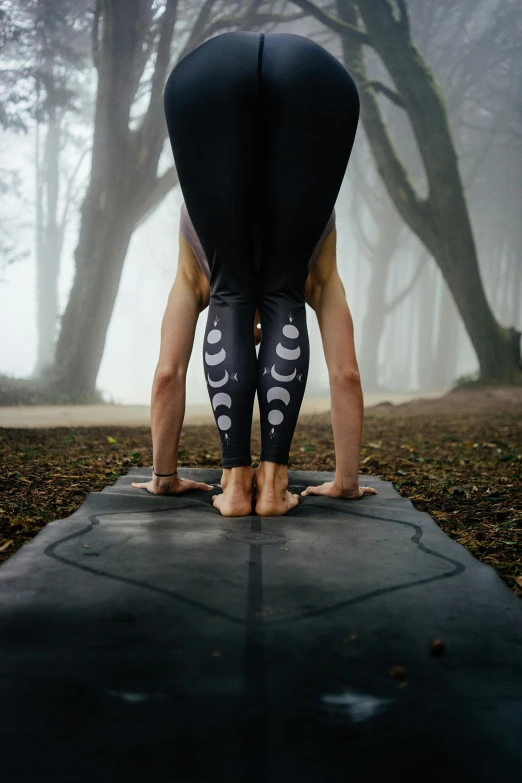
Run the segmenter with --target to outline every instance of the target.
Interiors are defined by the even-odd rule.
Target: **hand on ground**
[[[175,477],[164,479],[160,482],[151,481],[139,483],[134,482],[130,485],[135,488],[143,488],[152,494],[166,494],[170,495],[175,494],[181,494],[193,489],[208,490],[215,490],[214,486],[201,482],[180,478],[176,476]]]
[[[344,490],[338,485],[331,481],[318,486],[310,486],[301,492],[301,496],[312,495],[322,495],[336,498],[340,498],[353,500],[357,500],[361,498],[366,494],[378,494],[377,490],[371,487],[365,486],[359,486],[357,490],[349,490],[351,491]]]

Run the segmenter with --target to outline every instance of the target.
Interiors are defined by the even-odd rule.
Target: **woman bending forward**
[[[199,313],[208,306],[203,352],[206,382],[222,445],[223,493],[212,497],[214,505],[225,516],[257,515],[282,515],[299,503],[298,496],[287,491],[289,452],[310,368],[305,302],[317,313],[329,374],[336,467],[334,480],[302,492],[354,499],[377,491],[359,486],[358,470],[363,414],[363,400],[354,345],[352,320],[336,264],[335,202],[348,164],[359,116],[359,96],[350,74],[337,59],[317,43],[296,34],[236,31],[212,37],[181,59],[169,75],[164,93],[165,116],[184,202],[181,213],[178,269],[162,323],[160,355],[152,389],[153,480],[131,485],[158,494],[183,492],[189,489],[214,489],[210,485],[177,477],[177,451],[185,407],[186,374]],[[262,447],[259,467],[253,474],[250,443],[254,397],[258,393]]]

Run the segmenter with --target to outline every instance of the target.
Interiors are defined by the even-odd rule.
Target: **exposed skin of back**
[[[317,315],[330,380],[332,422],[336,460],[335,480],[316,487],[309,487],[300,494],[319,494],[355,500],[377,492],[373,488],[359,486],[358,466],[362,433],[363,399],[355,350],[353,324],[343,284],[338,274],[336,252],[337,233],[335,225],[322,246],[305,286],[305,300]],[[151,419],[155,473],[171,473],[177,469],[177,451],[185,409],[187,368],[192,351],[198,315],[209,305],[210,291],[209,284],[189,244],[179,231],[179,250],[177,274],[169,296],[161,328],[161,347],[152,390]],[[224,493],[212,496],[214,505],[225,516],[249,515],[252,511],[252,485],[255,484],[255,512],[263,516],[280,516],[299,503],[299,496],[288,492],[288,466],[262,461],[254,474],[250,466],[223,470],[221,485]],[[154,475],[150,482],[131,484],[155,494],[177,494],[192,489],[215,489],[208,484],[181,479],[176,475],[161,479]],[[253,339],[257,345],[262,337],[262,328],[258,330],[259,315],[256,311],[253,327]]]

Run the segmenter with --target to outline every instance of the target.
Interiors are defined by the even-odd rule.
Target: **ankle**
[[[251,465],[249,466],[244,466],[228,468],[223,468],[222,484],[224,480],[227,484],[234,485],[239,484],[241,485],[251,483],[253,474],[253,469]]]
[[[284,464],[266,461],[261,461],[256,472],[256,479],[264,483],[271,485],[280,485],[284,483],[285,487],[288,483],[288,466]]]

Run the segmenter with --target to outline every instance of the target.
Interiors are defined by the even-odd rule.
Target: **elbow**
[[[179,366],[169,365],[157,366],[154,380],[155,386],[162,388],[167,387],[181,383],[185,383],[186,375],[186,368]]]
[[[361,386],[361,380],[359,370],[353,367],[340,366],[330,370],[329,375],[331,385],[346,387]]]

